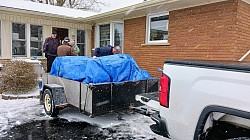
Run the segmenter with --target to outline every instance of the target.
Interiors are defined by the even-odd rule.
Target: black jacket
[[[108,45],[104,47],[95,48],[94,52],[94,56],[101,57],[102,56],[113,55],[112,49],[114,48],[110,45]]]
[[[43,46],[44,50],[43,51],[47,57],[49,55],[52,56],[56,56],[57,54],[57,49],[60,44],[59,43],[57,40],[51,37],[47,37],[49,38],[46,38]]]

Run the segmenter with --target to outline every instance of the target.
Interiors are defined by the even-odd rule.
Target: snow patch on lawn
[[[47,119],[50,117],[43,115],[41,115],[43,108],[40,104],[39,106],[39,100],[37,99],[29,99],[9,100],[4,100],[0,99],[0,137],[4,135],[8,129],[16,125],[18,125],[25,122],[29,122],[35,120],[42,120]]]

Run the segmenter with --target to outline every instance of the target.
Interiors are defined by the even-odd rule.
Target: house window
[[[100,47],[106,46],[107,45],[111,45],[110,42],[110,24],[103,24],[105,25],[101,25],[99,26],[100,34]]]
[[[114,46],[118,46],[122,47],[123,45],[123,23],[114,23]]]
[[[43,48],[42,49],[43,37],[42,39],[43,33],[43,27],[41,26],[34,25],[30,25],[30,55],[33,56],[42,56],[42,50]]]
[[[167,43],[168,41],[168,31],[169,15],[166,13],[161,13],[163,14],[158,14],[150,15],[148,16],[147,25],[148,28],[147,33],[147,43],[161,43],[159,42],[165,43],[163,42]]]
[[[1,20],[0,22],[0,57],[1,55],[1,46],[2,48],[1,41],[2,43],[1,38],[1,33],[2,35],[1,30]]]
[[[96,25],[95,38],[95,47],[102,47],[108,45],[116,46],[120,46],[122,49],[123,51],[124,34],[124,24],[121,22],[112,22],[108,24],[101,24],[97,26]]]
[[[12,52],[13,56],[26,56],[26,35],[25,31],[26,27],[25,24],[13,23],[12,24]]]
[[[42,58],[43,42],[43,26],[26,24],[16,23],[12,23],[12,56],[15,57],[24,57],[41,56]]]
[[[77,46],[79,47],[80,51],[80,55],[83,56],[85,55],[85,31],[83,30],[77,30]]]

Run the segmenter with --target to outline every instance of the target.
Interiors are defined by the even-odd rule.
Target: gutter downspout
[[[240,62],[246,58],[250,53],[250,50],[249,50],[237,61],[241,61]]]

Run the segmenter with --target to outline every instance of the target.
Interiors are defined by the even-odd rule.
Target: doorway
[[[65,37],[68,37],[68,29],[64,28],[62,28],[52,27],[52,32],[55,31],[57,32],[57,38],[60,43],[61,45],[63,40]]]

